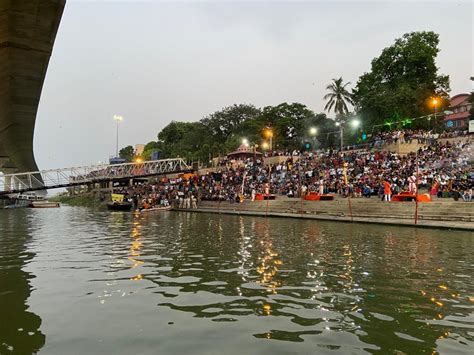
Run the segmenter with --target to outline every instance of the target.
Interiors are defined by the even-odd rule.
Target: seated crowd
[[[138,186],[127,188],[124,192],[138,204],[143,200],[162,205],[174,202],[178,205],[192,207],[196,201],[207,200],[238,202],[243,198],[254,199],[257,194],[300,197],[312,192],[320,194],[338,194],[344,197],[365,197],[378,196],[389,201],[392,194],[407,193],[424,193],[440,197],[451,197],[471,202],[474,183],[473,168],[474,152],[470,143],[445,144],[435,141],[431,145],[402,157],[396,153],[364,150],[343,152],[331,150],[319,152],[305,152],[293,151],[281,156],[280,163],[265,165],[263,159],[250,158],[239,161],[226,160],[212,171],[202,175],[193,175],[188,178],[163,179]]]

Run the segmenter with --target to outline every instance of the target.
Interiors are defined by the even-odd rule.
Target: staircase
[[[276,200],[264,201],[247,201],[240,203],[202,201],[198,208],[203,211],[227,213],[283,216],[308,218],[367,222],[411,225],[415,225],[416,202],[382,202],[377,197],[367,198],[350,199],[350,207],[348,199],[339,198],[333,201],[304,201],[300,199],[281,198]],[[454,228],[459,226],[474,230],[474,203],[442,199],[418,204],[418,224],[425,225]]]

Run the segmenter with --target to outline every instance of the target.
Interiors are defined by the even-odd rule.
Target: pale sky
[[[397,38],[410,31],[432,30],[440,34],[440,52],[437,62],[441,72],[450,75],[452,94],[472,91],[470,78],[473,74],[473,6],[471,1],[344,1],[280,1],[276,2],[248,1],[196,1],[192,2],[67,0],[44,86],[35,131],[35,155],[40,169],[86,165],[108,160],[115,151],[115,126],[112,118],[115,113],[125,117],[120,126],[120,146],[156,140],[157,133],[172,120],[196,121],[208,114],[234,103],[251,103],[259,107],[287,102],[301,102],[316,112],[323,112],[325,87],[332,78],[341,76],[347,81],[356,82],[359,76],[370,69],[370,62]]]

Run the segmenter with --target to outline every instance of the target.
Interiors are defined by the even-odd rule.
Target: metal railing
[[[77,186],[123,179],[145,177],[190,171],[190,167],[181,158],[177,158],[135,163],[113,164],[104,164],[88,166],[57,169],[39,171],[23,173],[0,175],[0,195],[67,187]]]

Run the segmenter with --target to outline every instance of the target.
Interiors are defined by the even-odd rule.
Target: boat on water
[[[125,200],[125,196],[122,194],[111,194],[111,201],[107,203],[107,207],[109,210],[116,211],[129,211],[133,208],[133,203],[129,201]]]
[[[33,201],[30,207],[33,208],[58,208],[60,207],[60,203],[58,202],[52,202],[44,200],[45,201]]]
[[[15,196],[10,198],[10,204],[9,204],[3,208],[7,209],[28,208],[57,208],[61,205],[57,202],[51,202],[44,199],[44,197],[36,195],[32,193],[26,193],[24,194],[19,194]]]
[[[112,201],[107,203],[107,207],[109,210],[116,211],[129,211],[132,209],[133,205],[131,202],[125,201],[120,202],[116,201]]]
[[[149,212],[156,212],[169,211],[173,208],[170,206],[159,206],[157,207],[153,207],[145,209],[141,209],[140,212],[140,213]]]

